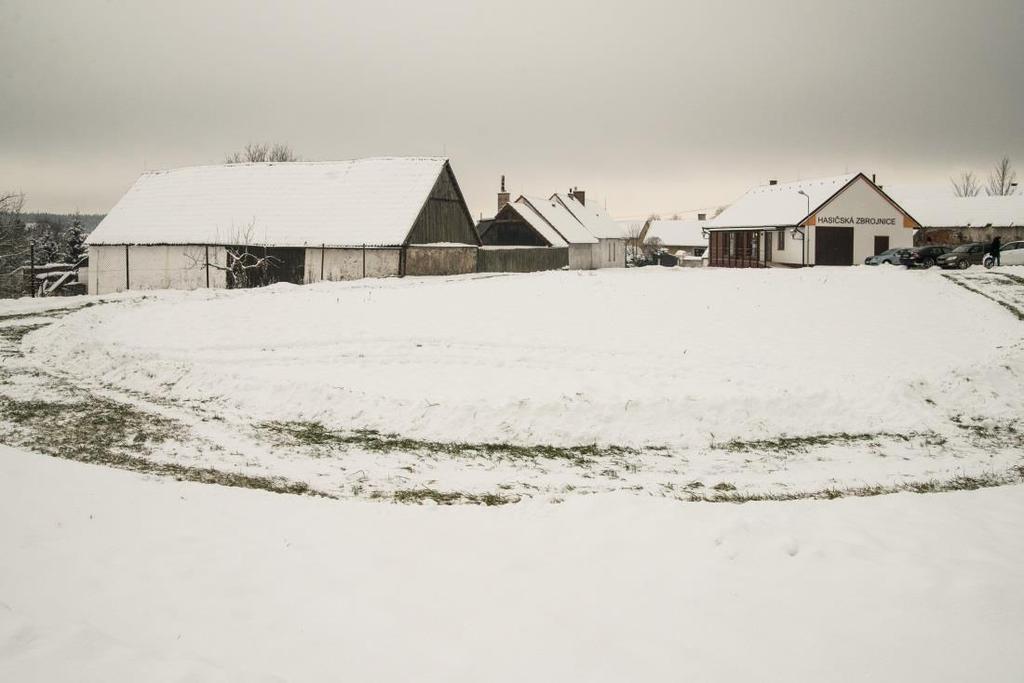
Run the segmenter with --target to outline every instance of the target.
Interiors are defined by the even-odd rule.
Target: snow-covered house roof
[[[702,230],[708,225],[708,221],[690,220],[651,220],[645,235],[645,241],[654,238],[659,239],[662,244],[668,246],[708,246],[708,239]]]
[[[549,243],[550,246],[557,247],[565,247],[568,243],[529,203],[517,201],[506,205],[518,215]]]
[[[564,205],[551,199],[520,196],[515,203],[524,203],[532,207],[535,212],[545,219],[552,228],[569,244],[590,244],[597,243],[597,239]]]
[[[252,163],[193,167],[143,173],[87,239],[87,244],[238,244],[248,230],[250,243],[273,246],[316,246],[397,245],[403,244],[448,161],[439,157],[381,157],[332,162]]]
[[[1019,193],[1007,196],[995,196],[955,197],[950,188],[942,187],[887,187],[888,194],[919,221],[923,227],[972,227],[1024,225],[1024,194]]]
[[[595,237],[602,239],[623,239],[625,235],[621,227],[613,220],[596,204],[592,202],[581,202],[575,197],[569,195],[556,193],[550,198],[563,206]]]
[[[845,174],[833,177],[759,186],[750,190],[716,217],[707,223],[707,228],[746,227],[768,227],[796,225],[856,178],[860,174]]]

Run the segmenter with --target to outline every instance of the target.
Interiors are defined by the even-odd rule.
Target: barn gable
[[[404,242],[406,244],[451,243],[476,245],[480,243],[469,211],[450,165],[445,163]]]

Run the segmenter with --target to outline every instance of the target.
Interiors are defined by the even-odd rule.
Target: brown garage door
[[[815,265],[853,265],[853,227],[817,226],[815,234]]]

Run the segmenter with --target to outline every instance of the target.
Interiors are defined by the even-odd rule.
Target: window
[[[781,229],[777,231],[777,249],[781,251],[785,249],[785,229]]]
[[[728,257],[736,257],[736,232],[728,232]]]

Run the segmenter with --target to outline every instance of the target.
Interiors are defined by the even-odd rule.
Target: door
[[[816,226],[815,231],[815,265],[853,265],[853,227]]]
[[[772,261],[773,246],[772,241],[774,236],[773,232],[766,231],[763,233],[764,237],[764,250],[765,264]]]
[[[874,236],[874,255],[878,255],[889,249],[889,236]]]

